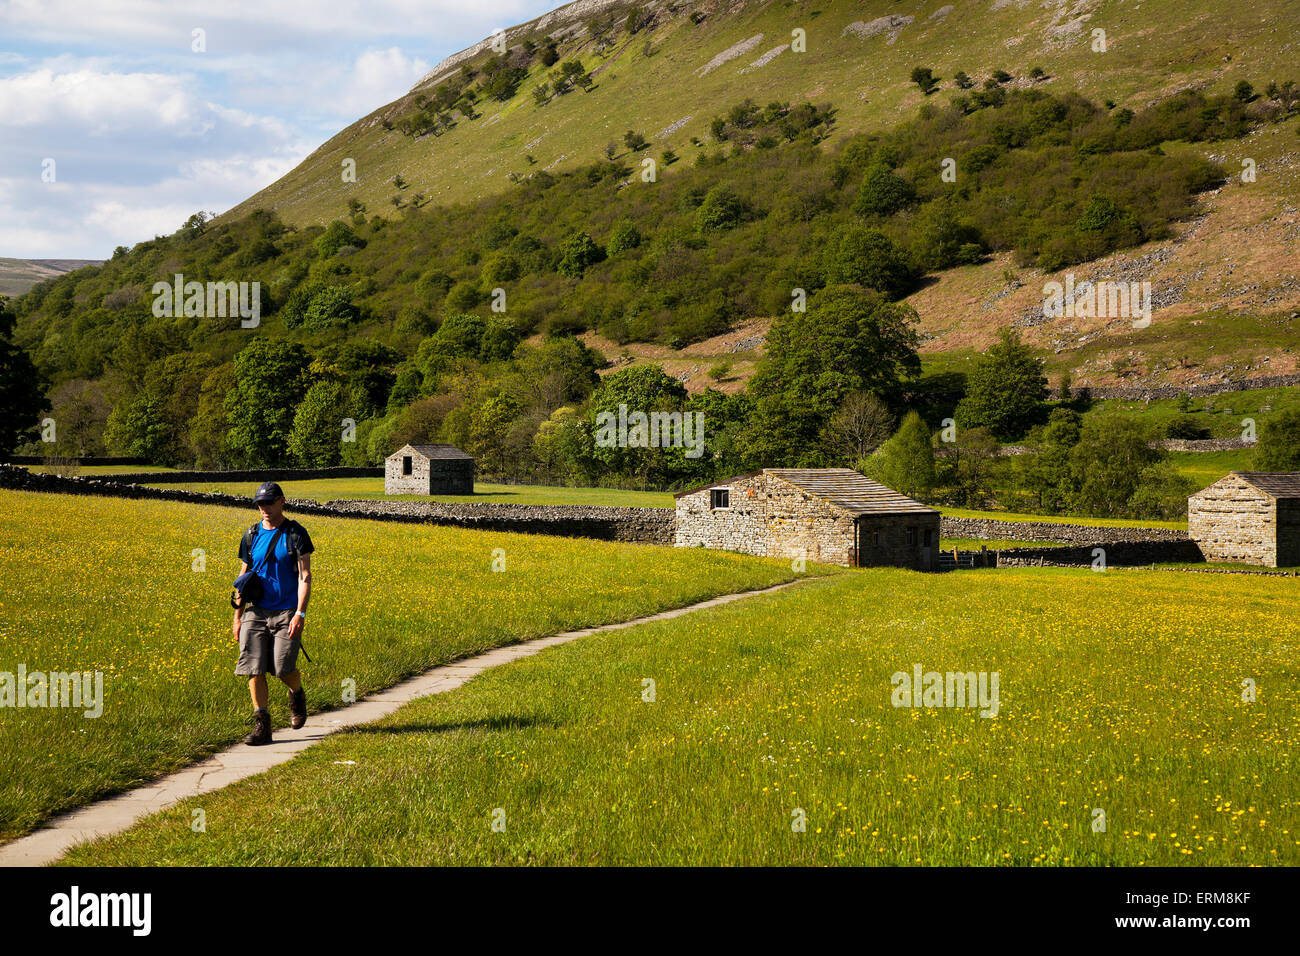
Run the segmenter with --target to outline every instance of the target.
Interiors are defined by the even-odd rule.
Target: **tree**
[[[749,386],[755,403],[748,436],[755,458],[766,464],[820,464],[826,455],[831,436],[823,434],[846,394],[857,391],[870,393],[885,401],[899,397],[902,381],[919,373],[915,311],[906,304],[890,302],[878,292],[853,285],[835,285],[819,291],[810,301],[806,312],[783,312],[773,320],[767,339],[767,352]]]
[[[962,507],[980,509],[988,506],[992,497],[990,487],[999,457],[1000,445],[986,428],[961,429],[954,442],[945,444],[946,454],[936,460],[936,484],[948,489],[950,497]]]
[[[636,152],[645,148],[649,143],[642,134],[633,130],[629,130],[625,132],[623,139],[624,145],[631,151]]]
[[[893,437],[884,443],[862,466],[863,473],[890,488],[910,497],[921,499],[935,487],[936,475],[934,453],[929,430],[917,412],[910,411]]]
[[[310,300],[303,314],[303,327],[314,331],[343,326],[360,318],[360,311],[352,302],[350,293],[345,288],[338,286],[325,286],[315,293]]]
[[[1071,409],[1059,407],[1052,409],[1035,453],[1023,457],[1024,463],[1023,483],[1026,489],[1037,496],[1039,509],[1048,514],[1056,514],[1068,508],[1075,492],[1071,481],[1070,452],[1079,441],[1082,423],[1079,413]]]
[[[684,386],[655,365],[640,365],[616,371],[603,378],[592,396],[590,413],[593,432],[598,432],[602,413],[612,415],[617,421],[621,405],[626,405],[626,413],[681,412],[687,396]],[[593,457],[606,471],[637,479],[643,484],[671,480],[685,462],[684,449],[645,447],[633,444],[633,425],[629,424],[626,446],[616,444],[610,447],[594,446]]]
[[[1265,422],[1260,430],[1253,463],[1255,468],[1262,471],[1300,471],[1300,407],[1278,413]]]
[[[607,253],[612,256],[629,249],[637,248],[643,240],[642,235],[630,219],[625,218],[618,221],[612,229],[607,245]]]
[[[560,259],[557,265],[557,271],[562,275],[572,278],[580,278],[588,267],[604,259],[605,251],[585,232],[578,232],[571,235],[560,244]]]
[[[417,353],[417,359],[431,355],[437,355],[453,360],[467,358],[476,360],[480,357],[483,339],[487,326],[482,317],[472,313],[459,312],[446,317],[436,333],[421,343]]]
[[[974,81],[963,71],[958,71],[954,77],[954,82],[958,88],[965,90],[974,87]]]
[[[1186,516],[1188,497],[1197,490],[1197,486],[1188,478],[1180,473],[1174,465],[1167,461],[1160,461],[1143,469],[1139,476],[1137,487],[1128,500],[1128,510],[1131,517],[1170,520]]]
[[[708,191],[696,214],[697,227],[703,232],[728,230],[739,224],[745,216],[746,208],[740,197],[726,184],[718,184]]]
[[[331,467],[339,464],[342,457],[343,418],[351,416],[347,401],[348,393],[342,382],[322,379],[310,387],[295,413],[292,429],[289,435],[287,449],[294,462],[302,467],[313,468]]]
[[[1134,420],[1115,416],[1089,420],[1083,426],[1079,441],[1070,452],[1071,481],[1076,490],[1070,506],[1075,513],[1099,517],[1123,517],[1131,514],[1130,498],[1139,490],[1145,469],[1163,460],[1165,453],[1150,446],[1151,436],[1146,426]]]
[[[191,457],[188,431],[191,421],[197,412],[202,384],[218,363],[214,358],[204,353],[182,352],[155,361],[148,367],[139,391],[128,401],[118,403],[108,417],[104,435],[105,443],[114,453],[143,458],[152,464],[173,467],[186,463]]]
[[[1012,329],[1003,329],[999,340],[968,375],[966,395],[956,408],[956,423],[963,428],[986,427],[998,440],[1009,441],[1021,437],[1031,426],[1042,421],[1046,415],[1047,383],[1043,363]]]
[[[861,391],[853,391],[846,395],[832,416],[828,430],[832,448],[854,464],[866,457],[891,436],[895,422],[895,417],[886,404],[873,394]]]
[[[46,381],[38,371],[26,351],[14,343],[13,334],[17,319],[9,309],[7,297],[0,296],[0,452],[9,453],[21,444],[35,438],[39,425],[38,418],[52,407],[45,394]]]
[[[227,361],[209,373],[200,387],[196,411],[188,424],[186,433],[192,461],[197,469],[212,470],[228,467],[231,463],[225,441],[229,423],[224,406],[224,397],[234,390],[234,365]]]
[[[306,391],[306,372],[310,359],[304,348],[296,343],[286,344],[259,337],[234,356],[234,387],[226,395],[224,405],[230,427],[226,435],[225,450],[239,467],[265,467],[285,464],[296,409]]]
[[[886,163],[875,163],[866,171],[852,209],[861,216],[888,216],[908,205],[914,198],[913,186],[906,180],[899,176]]]
[[[541,424],[533,439],[533,452],[548,479],[587,482],[593,477],[596,469],[592,454],[593,442],[591,424],[582,418],[573,406],[560,406]]]
[[[875,290],[892,299],[898,298],[907,293],[915,283],[915,276],[909,257],[899,245],[880,231],[852,224],[842,227],[830,237],[823,250],[825,272],[828,282],[835,284],[858,284]]]
[[[911,71],[911,81],[917,84],[925,95],[930,95],[938,85],[939,79],[933,75],[931,68],[918,66]]]
[[[575,59],[561,63],[558,72],[554,75],[553,86],[556,93],[561,94],[568,92],[581,76],[586,72],[580,60]]]
[[[960,219],[953,204],[944,198],[923,204],[914,216],[911,231],[911,251],[914,262],[924,271],[938,271],[960,263],[967,262],[982,252],[979,232],[974,226]]]
[[[1242,102],[1250,102],[1255,96],[1254,90],[1251,84],[1245,80],[1241,80],[1236,84],[1233,94],[1234,98]]]
[[[327,259],[335,255],[340,248],[347,246],[362,248],[366,245],[366,240],[360,238],[349,223],[342,220],[335,220],[327,228],[324,233],[317,238],[314,245],[320,259]]]

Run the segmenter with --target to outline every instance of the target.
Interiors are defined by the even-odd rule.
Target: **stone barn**
[[[387,457],[385,467],[385,494],[414,494],[421,495],[444,494],[468,495],[473,494],[475,463],[472,457],[454,446],[442,444],[409,444]]]
[[[804,557],[809,561],[850,566],[894,566],[926,570],[937,569],[940,531],[940,513],[849,469],[766,469],[677,494],[675,541],[677,547],[703,546],[763,556]]]
[[[1274,567],[1300,565],[1300,473],[1232,472],[1188,499],[1188,531],[1207,561],[1252,564]]]

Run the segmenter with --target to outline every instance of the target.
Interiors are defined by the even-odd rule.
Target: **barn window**
[[[710,489],[710,505],[711,509],[725,509],[729,508],[729,489],[723,488]]]
[[[402,463],[402,475],[412,475],[412,456],[404,456]]]
[[[873,534],[873,546],[877,548],[881,547],[881,532],[876,530]]]
[[[917,528],[913,527],[909,527],[907,530],[907,542],[908,546],[915,546],[917,543]]]
[[[933,542],[932,532],[931,528],[924,531],[924,547],[929,548],[932,546]]]

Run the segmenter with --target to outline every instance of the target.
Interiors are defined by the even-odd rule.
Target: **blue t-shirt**
[[[296,533],[299,554],[309,554],[314,549],[306,530],[299,525],[292,527],[284,526],[277,540],[274,554],[264,567],[266,553],[271,541],[280,529],[268,529],[259,524],[253,541],[250,556],[241,539],[240,560],[249,562],[250,569],[255,571],[261,580],[264,591],[262,600],[256,602],[256,606],[268,610],[282,610],[298,607],[298,574],[297,559],[290,545],[289,536]]]

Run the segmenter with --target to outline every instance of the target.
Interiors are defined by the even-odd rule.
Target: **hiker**
[[[310,555],[314,548],[307,531],[297,522],[283,515],[285,500],[279,485],[269,480],[258,488],[253,499],[261,513],[261,521],[246,532],[240,542],[241,577],[251,570],[259,581],[244,583],[244,595],[237,588],[231,602],[235,607],[232,631],[239,644],[240,652],[235,674],[249,677],[249,687],[254,707],[255,729],[245,737],[245,744],[256,745],[272,743],[266,674],[273,673],[290,689],[291,727],[302,728],[306,719],[306,706],[297,661],[311,588]]]

